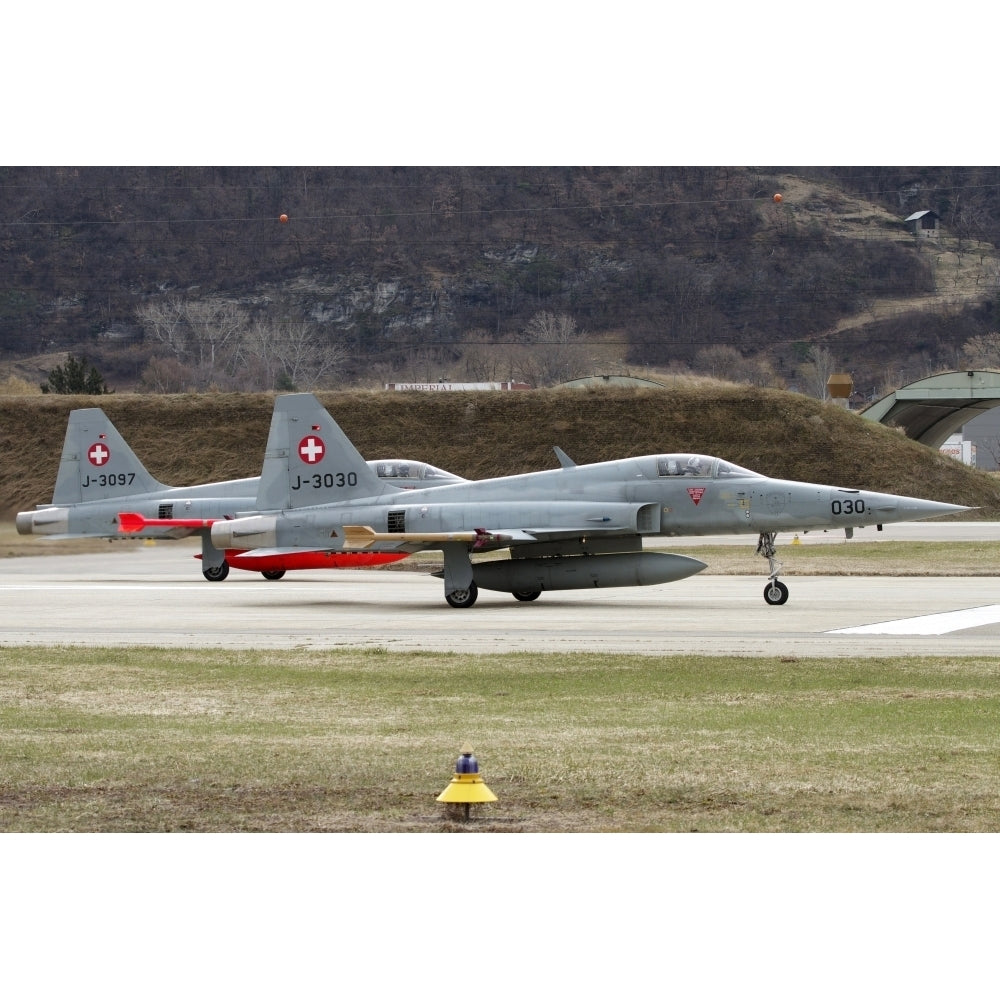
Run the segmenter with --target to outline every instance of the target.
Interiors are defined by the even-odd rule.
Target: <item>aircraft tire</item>
[[[514,591],[512,593],[515,599],[522,602],[530,602],[536,600],[540,595],[542,591]]]
[[[261,575],[262,575],[264,579],[272,581],[280,580],[285,574],[286,570],[280,569],[282,570],[274,570],[262,571]]]
[[[473,580],[467,590],[456,590],[445,594],[447,603],[454,608],[465,608],[472,607],[476,602],[478,595],[478,587]]]
[[[764,590],[764,598],[766,603],[770,605],[781,605],[787,602],[789,594],[787,586],[777,580],[769,581]]]
[[[219,566],[213,567],[204,567],[202,572],[205,579],[210,582],[221,582],[225,580],[229,573],[229,564],[224,560]]]

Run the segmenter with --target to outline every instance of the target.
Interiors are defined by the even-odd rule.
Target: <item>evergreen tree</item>
[[[42,393],[95,395],[110,394],[111,390],[106,386],[104,378],[93,365],[88,366],[85,356],[78,359],[69,354],[64,365],[58,366],[47,374],[48,381],[40,386]]]

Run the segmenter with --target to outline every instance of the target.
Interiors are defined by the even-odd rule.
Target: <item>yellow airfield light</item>
[[[471,804],[476,804],[497,801],[497,797],[486,785],[479,773],[478,762],[473,755],[472,747],[467,742],[460,750],[461,755],[456,763],[454,776],[449,784],[437,798],[438,802],[449,804],[464,804],[466,820],[468,818]]]

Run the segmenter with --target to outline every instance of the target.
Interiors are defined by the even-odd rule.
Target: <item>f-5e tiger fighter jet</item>
[[[729,533],[757,534],[759,553],[768,559],[770,571],[763,595],[767,604],[783,604],[789,596],[774,555],[777,531],[854,528],[935,517],[969,510],[962,505],[832,486],[772,479],[716,457],[687,454],[658,454],[578,466],[558,449],[559,469],[404,491],[379,480],[337,424],[310,393],[277,397],[257,498],[257,509],[276,511],[213,523],[210,536],[215,547],[263,552],[394,553],[434,549],[443,552],[445,600],[454,608],[472,607],[481,588],[509,592],[520,601],[533,601],[544,591],[652,585],[682,579],[705,569],[705,563],[682,555],[643,551],[644,539]],[[483,560],[478,556],[507,549],[508,558]]]
[[[284,555],[258,556],[235,549],[218,549],[211,543],[210,528],[215,521],[257,511],[259,476],[176,488],[159,482],[144,466],[104,412],[97,407],[70,411],[52,502],[16,514],[16,530],[23,535],[45,535],[53,539],[78,537],[172,539],[198,534],[202,542],[201,562],[203,576],[212,583],[225,580],[231,567],[259,572],[268,580],[280,579],[287,570],[301,569],[369,567],[404,559],[406,552],[350,552],[330,553],[290,552]],[[376,460],[368,463],[371,473],[382,482],[406,489],[465,481],[459,477],[424,462],[405,460]]]

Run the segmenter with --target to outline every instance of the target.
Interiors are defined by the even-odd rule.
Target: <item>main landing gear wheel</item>
[[[517,601],[528,602],[536,600],[540,595],[542,591],[513,591],[513,595]]]
[[[468,590],[456,590],[445,594],[447,603],[454,608],[467,608],[474,605],[478,596],[478,587],[474,581],[470,583]]]
[[[280,580],[285,574],[286,570],[280,569],[282,570],[276,570],[262,571],[261,574],[266,580],[272,580],[270,581]]]
[[[789,593],[787,586],[777,580],[769,581],[764,590],[764,598],[766,603],[770,605],[782,605],[787,601]]]
[[[229,564],[224,560],[219,566],[207,566],[203,568],[203,575],[206,580],[210,582],[221,582],[225,580],[229,573]]]

